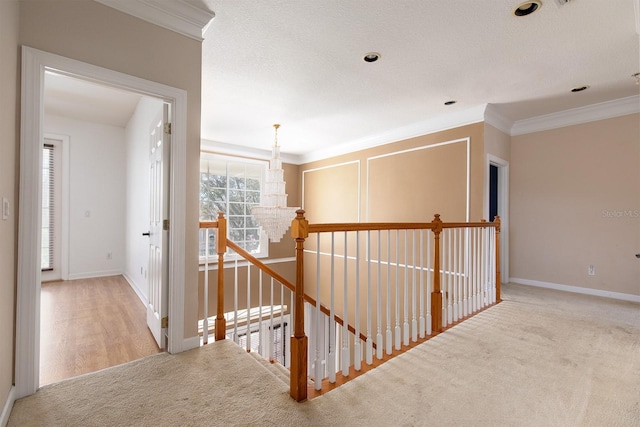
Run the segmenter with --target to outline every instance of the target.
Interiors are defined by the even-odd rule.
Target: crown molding
[[[511,128],[510,135],[514,136],[580,124],[622,116],[640,112],[640,95],[633,96],[572,109],[559,112],[516,121]]]
[[[202,42],[204,32],[210,21],[214,18],[215,14],[200,0],[94,0],[107,6],[191,38]]]
[[[509,119],[501,114],[497,112],[493,104],[488,104],[484,114],[484,118],[485,122],[493,126],[499,130],[509,135],[511,134],[511,129],[513,125],[513,121]]]
[[[224,143],[205,139],[201,139],[201,151],[209,151],[218,154],[231,156],[248,157],[253,159],[266,160],[271,159],[272,153],[270,150],[261,149]],[[300,164],[300,156],[280,152],[280,157],[284,163],[299,165]]]
[[[338,156],[408,139],[451,129],[484,121],[484,115],[487,104],[483,104],[478,106],[452,114],[442,115],[431,119],[406,126],[378,135],[363,138],[335,146],[324,150],[320,150],[299,156],[299,164],[302,164]]]

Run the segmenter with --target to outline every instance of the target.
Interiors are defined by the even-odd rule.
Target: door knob
[[[150,236],[150,232],[145,232],[141,234],[144,236]]]

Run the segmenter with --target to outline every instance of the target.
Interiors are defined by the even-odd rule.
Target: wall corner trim
[[[195,336],[193,337],[186,338],[183,340],[182,347],[182,351],[186,351],[201,347],[201,340],[200,336]]]
[[[8,423],[9,417],[11,413],[14,403],[16,399],[15,388],[13,385],[9,390],[8,396],[6,401],[0,414],[0,426],[6,426]]]
[[[509,282],[513,283],[563,291],[588,295],[609,298],[640,303],[640,295],[636,295],[589,288],[579,287],[548,282],[519,278],[511,277]]]

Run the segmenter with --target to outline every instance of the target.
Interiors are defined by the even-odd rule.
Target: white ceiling
[[[481,119],[488,104],[492,112],[507,123],[640,94],[632,74],[640,72],[640,10],[640,0],[572,0],[560,7],[556,0],[543,0],[543,7],[528,17],[516,17],[511,13],[523,0],[269,0],[203,0],[216,14],[203,35],[202,138],[227,147],[268,150],[273,140],[272,123],[282,123],[278,136],[284,154],[306,161],[337,150],[389,142],[395,138]],[[380,61],[365,64],[363,54],[372,51],[381,53]],[[582,93],[570,93],[571,88],[586,85],[591,87]],[[442,105],[451,99],[458,102],[451,106]]]

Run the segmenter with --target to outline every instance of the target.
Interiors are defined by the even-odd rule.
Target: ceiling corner
[[[500,130],[508,135],[511,135],[511,130],[514,122],[498,112],[496,108],[493,104],[487,104],[487,108],[485,109],[484,116],[485,123],[487,123]]]
[[[203,33],[209,23],[215,15],[202,0],[95,0],[95,1],[125,13],[199,41],[203,41]]]

